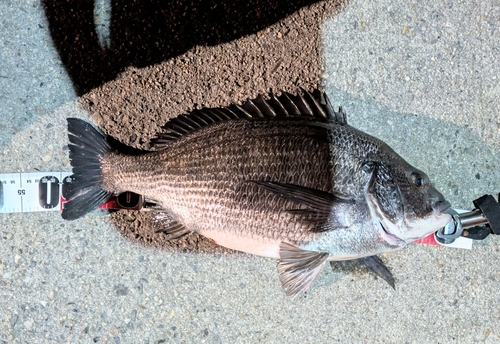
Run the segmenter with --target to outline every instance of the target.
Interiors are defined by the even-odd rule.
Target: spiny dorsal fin
[[[248,100],[241,105],[235,104],[226,107],[196,110],[187,115],[181,115],[167,122],[163,128],[166,131],[158,134],[156,138],[151,141],[151,145],[157,149],[161,149],[165,148],[172,142],[185,135],[207,126],[226,121],[242,119],[255,119],[290,118],[292,117],[327,122],[332,122],[343,125],[347,124],[346,117],[341,107],[338,112],[335,112],[326,94],[322,91],[316,90],[311,93],[302,89],[302,94],[293,95],[289,93],[284,92],[278,97],[271,93],[269,101],[265,99],[260,95],[254,99]]]

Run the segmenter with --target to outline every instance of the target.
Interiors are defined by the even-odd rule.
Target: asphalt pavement
[[[76,221],[64,222],[57,212],[0,214],[0,343],[258,343],[379,343],[500,343],[499,262],[500,238],[491,237],[468,250],[416,245],[383,256],[396,278],[396,290],[371,274],[337,273],[325,269],[306,296],[291,300],[281,291],[274,260],[241,254],[172,253],[138,245],[122,238],[104,211],[96,211]],[[456,208],[471,209],[472,200],[484,194],[500,193],[500,62],[500,7],[495,0],[468,2],[422,2],[349,0],[322,25],[321,51],[324,63],[324,84],[333,104],[344,106],[350,124],[384,140],[413,165],[427,172],[434,184]],[[52,41],[42,5],[37,0],[0,1],[0,173],[70,170],[66,147],[65,117],[88,118]]]

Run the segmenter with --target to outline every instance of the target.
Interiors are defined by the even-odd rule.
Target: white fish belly
[[[259,237],[244,237],[228,231],[200,231],[198,233],[212,240],[217,244],[224,247],[243,252],[260,256],[279,259],[279,246],[281,242],[280,240],[275,240]]]

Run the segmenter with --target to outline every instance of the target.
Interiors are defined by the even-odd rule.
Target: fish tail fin
[[[88,123],[80,119],[74,118],[67,118],[68,125],[69,151],[70,161],[73,169],[72,182],[67,185],[64,195],[69,201],[64,204],[62,214],[63,219],[69,220],[73,220],[83,216],[105,202],[113,194],[103,188],[103,174],[101,166],[105,156],[113,151],[106,139],[105,135],[101,133]]]

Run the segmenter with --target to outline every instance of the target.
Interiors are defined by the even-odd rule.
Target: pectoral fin
[[[280,244],[280,261],[278,264],[278,271],[281,284],[287,296],[294,298],[301,292],[307,291],[311,284],[316,278],[322,269],[328,257],[328,253],[310,251],[304,250],[294,245],[284,242]]]
[[[341,214],[346,212],[348,208],[354,204],[354,200],[335,195],[331,193],[311,188],[303,187],[298,185],[288,184],[266,181],[249,181],[268,191],[276,194],[295,203],[304,208],[294,209],[284,209],[284,211],[294,214],[302,216],[309,221],[320,225],[313,227],[313,232],[320,232],[338,228],[344,228],[349,226],[341,222],[339,218],[332,217],[332,214]],[[328,222],[328,226],[324,225]]]

